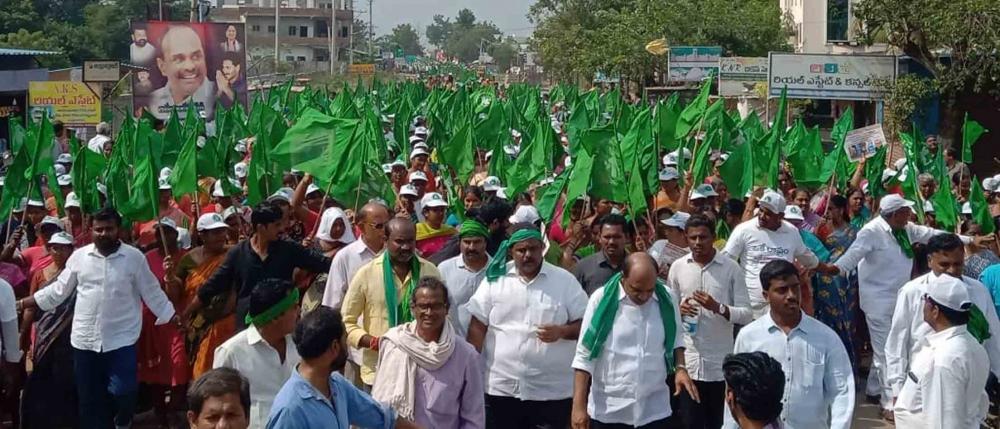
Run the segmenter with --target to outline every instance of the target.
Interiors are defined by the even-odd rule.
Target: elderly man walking
[[[450,303],[449,308],[449,317],[457,335],[464,340],[471,317],[466,307],[468,302],[481,283],[485,275],[485,269],[490,257],[487,251],[487,240],[489,232],[486,226],[474,219],[468,219],[463,222],[459,233],[460,239],[460,255],[441,262],[438,266],[446,285]]]
[[[486,428],[491,429],[520,428],[565,428],[569,423],[573,391],[573,374],[570,366],[587,301],[587,295],[573,276],[565,270],[543,261],[544,245],[540,231],[530,224],[517,224],[511,237],[502,244],[486,270],[486,278],[470,300],[468,309],[472,316],[468,336],[469,342],[484,354],[486,369]],[[513,259],[513,264],[507,265],[508,256]]]
[[[379,365],[372,391],[373,398],[394,408],[401,418],[413,421],[422,427],[441,429],[480,429],[485,427],[483,376],[478,353],[467,341],[455,335],[453,326],[446,321],[449,308],[448,290],[439,280],[427,277],[420,280],[411,297],[411,307],[414,317],[413,321],[394,327],[384,334],[380,340]]]
[[[349,345],[362,348],[361,381],[370,389],[375,380],[375,369],[378,358],[380,336],[391,328],[413,320],[409,301],[421,277],[440,279],[440,273],[432,263],[415,255],[416,229],[411,220],[402,218],[394,218],[386,224],[387,239],[385,251],[381,255],[359,269],[348,288],[343,307],[343,314]]]

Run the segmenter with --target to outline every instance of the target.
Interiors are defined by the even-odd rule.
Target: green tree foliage
[[[786,36],[781,28],[781,17],[777,2],[768,0],[678,0],[667,2],[660,0],[539,0],[530,8],[529,17],[536,26],[532,41],[547,72],[563,79],[581,78],[599,71],[638,78],[649,71],[653,62],[658,60],[644,51],[645,43],[663,37],[672,45],[721,45],[727,55],[764,56],[767,52],[787,50]]]
[[[442,15],[438,14],[433,17],[432,24],[427,26],[425,34],[430,44],[439,48],[443,48],[444,45],[451,33],[452,23],[450,22],[450,18],[446,18]]]
[[[444,50],[447,55],[455,57],[464,62],[472,62],[479,58],[480,50],[484,48],[489,52],[490,46],[501,41],[502,32],[490,21],[477,21],[474,13],[468,9],[461,9],[453,21],[440,15],[436,15],[433,19],[433,23],[426,28],[425,34],[432,45]]]
[[[392,29],[392,33],[389,38],[390,49],[401,48],[405,55],[423,55],[423,47],[420,43],[419,36],[415,29],[409,24],[401,24]]]

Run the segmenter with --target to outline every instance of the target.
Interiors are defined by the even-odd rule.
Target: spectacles
[[[440,310],[445,308],[445,303],[434,303],[432,304],[422,304],[414,305],[414,310],[415,308],[418,312],[431,311],[435,311]]]
[[[368,226],[372,228],[377,230],[381,230],[385,228],[387,222],[383,223],[367,223]]]

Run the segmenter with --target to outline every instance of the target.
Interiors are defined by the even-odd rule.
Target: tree
[[[514,63],[518,56],[519,50],[518,43],[514,40],[509,38],[501,42],[490,46],[489,53],[499,70],[504,71],[508,70]]]
[[[409,24],[401,24],[392,29],[392,33],[389,39],[393,49],[397,47],[402,49],[405,55],[423,55],[423,48],[420,43],[419,36],[414,28]]]
[[[25,29],[21,29],[16,32],[0,35],[0,47],[4,47],[28,49],[55,51],[60,51],[60,48],[54,39],[47,37],[42,31],[30,32]],[[41,66],[47,68],[68,67],[71,63],[67,56],[63,52],[58,55],[48,56],[39,56],[38,59]]]
[[[434,16],[432,24],[427,26],[425,33],[429,43],[439,48],[443,48],[445,43],[452,32],[452,23],[450,22],[450,18],[446,18],[442,15],[439,14]]]
[[[467,9],[461,9],[458,13],[456,18],[455,25],[460,29],[471,29],[475,25],[476,21],[476,16],[471,10]]]
[[[996,52],[1000,35],[1000,27],[996,24],[1000,14],[1000,4],[994,0],[966,0],[946,2],[938,0],[861,0],[854,7],[855,17],[864,24],[861,28],[861,40],[869,44],[881,40],[897,48],[929,71],[932,77],[930,84],[941,97],[942,113],[941,133],[945,140],[955,140],[963,111],[958,107],[962,98],[975,94],[988,94],[996,98],[1000,95],[1000,84],[996,81],[1000,75],[1000,59]],[[905,91],[914,85],[903,85],[893,91]],[[901,97],[907,94],[893,94]]]

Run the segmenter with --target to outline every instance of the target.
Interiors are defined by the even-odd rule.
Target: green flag
[[[169,180],[172,187],[172,192],[175,198],[179,199],[182,195],[193,195],[197,193],[198,189],[197,150],[197,135],[192,134],[187,137],[181,149],[175,165],[171,172]]]
[[[620,146],[616,131],[610,125],[600,128],[593,128],[583,133],[583,146],[593,157],[596,162],[593,166],[591,178],[591,187],[590,194],[595,197],[621,203],[628,201],[626,177]]]
[[[159,219],[158,169],[152,156],[148,156],[138,159],[131,181],[130,195],[125,205],[118,207],[118,211],[125,217],[135,222],[144,222]],[[148,136],[141,136],[136,140],[137,145],[149,144]]]
[[[552,170],[552,148],[554,144],[554,131],[548,123],[536,120],[531,140],[524,146],[512,165],[507,175],[508,185],[511,195],[516,195],[526,190],[530,184],[539,180]]]
[[[542,219],[548,224],[552,222],[555,210],[559,200],[569,181],[571,169],[567,168],[560,173],[554,180],[554,181],[543,188],[537,201],[536,206]],[[565,206],[563,210],[568,210]]]
[[[587,194],[588,189],[590,185],[594,159],[586,149],[582,149],[574,159],[570,176],[567,186],[567,194],[564,204],[563,217],[561,223],[564,228],[568,225],[572,206],[579,198]]]
[[[972,156],[972,147],[981,136],[983,134],[988,131],[983,126],[974,120],[969,120],[969,114],[966,112],[962,129],[962,146],[961,161],[964,163],[971,163],[973,159]]]
[[[986,200],[982,187],[978,178],[973,176],[970,194],[969,201],[973,214],[973,221],[981,227],[980,233],[984,235],[990,234],[995,232],[996,228],[995,222],[990,212],[989,204]]]
[[[74,191],[81,203],[81,212],[88,214],[93,213],[100,209],[100,197],[96,186],[106,167],[106,160],[103,154],[99,154],[90,150],[84,145],[78,144],[74,151],[74,160],[70,173],[72,178]]]
[[[837,181],[845,180],[849,180],[849,177],[843,177],[845,174],[841,165],[847,162],[844,147],[847,132],[853,129],[853,110],[849,107],[838,119],[834,125],[831,135],[834,145],[833,149],[823,161],[820,179],[821,183],[828,183],[835,174],[842,177],[837,177]]]
[[[471,118],[458,119],[459,124],[458,129],[447,143],[438,148],[437,152],[443,164],[453,169],[460,183],[464,184],[468,182],[469,178],[475,170],[475,144],[473,140],[474,131]]]
[[[676,140],[684,139],[695,127],[704,114],[708,106],[709,94],[713,79],[706,79],[701,88],[697,97],[682,110],[677,121],[674,135]]]
[[[938,156],[936,161],[938,174],[937,178],[939,185],[931,200],[935,210],[935,219],[940,229],[950,231],[954,231],[958,223],[958,216],[957,203],[951,190],[950,181],[944,161],[943,148],[938,148]],[[917,174],[912,171],[907,174]]]
[[[176,107],[173,107],[167,121],[162,140],[162,144],[160,165],[167,166],[173,165],[176,161],[183,144],[185,137],[184,129],[180,123]],[[190,127],[196,124],[187,124]],[[196,109],[186,109],[189,111]]]

